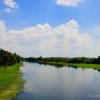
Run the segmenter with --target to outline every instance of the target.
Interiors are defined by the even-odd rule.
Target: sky
[[[100,6],[100,1],[98,0],[0,0],[0,48],[11,51],[11,52],[15,52],[22,56],[27,57],[31,56],[36,57],[42,56],[45,57],[83,57],[81,56],[90,57],[95,57],[100,56],[100,19],[99,21],[100,15],[100,10],[99,12]]]

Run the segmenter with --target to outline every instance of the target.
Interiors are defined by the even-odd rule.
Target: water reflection
[[[62,64],[58,64],[46,63],[38,62],[39,64],[44,65],[50,65],[57,68],[61,68],[66,66]],[[73,68],[77,69],[77,66],[73,65],[68,65],[67,67],[72,67]]]
[[[15,99],[18,100],[97,100],[95,99],[100,100],[100,98],[91,98],[89,97],[89,93],[92,94],[100,94],[100,74],[96,71],[92,69],[87,69],[83,70],[80,68],[77,69],[75,66],[74,68],[68,67],[63,67],[59,69],[53,66],[51,68],[51,65],[43,65],[32,63],[28,63],[28,62],[24,64],[25,66],[20,69],[24,72],[23,77],[26,81],[26,84],[25,82],[23,93],[22,93]]]
[[[93,68],[93,69],[98,71],[99,73],[100,71],[100,69],[97,69]]]
[[[53,66],[57,68],[60,68],[65,67],[65,66],[61,64],[62,65],[58,64],[54,64],[50,63],[52,64],[48,63],[50,64],[39,62],[38,61],[39,64],[44,65],[49,65]]]

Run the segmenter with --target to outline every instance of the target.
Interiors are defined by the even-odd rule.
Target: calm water
[[[17,96],[16,100],[100,100],[100,72],[96,71],[98,70],[88,69],[84,69],[84,70],[80,68],[77,69],[69,67],[56,68],[55,66],[46,65],[42,65],[35,63],[31,63],[25,62],[24,64],[25,66],[20,68],[23,73],[23,77],[26,81],[26,83],[24,85],[24,89],[22,93]]]

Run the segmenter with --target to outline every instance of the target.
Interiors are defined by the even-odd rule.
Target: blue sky
[[[52,26],[57,26],[65,23],[71,19],[75,19],[80,25],[82,30],[89,28],[100,23],[100,19],[99,21],[100,15],[100,11],[99,13],[100,5],[100,1],[96,0],[85,0],[84,3],[81,4],[75,7],[62,5],[58,5],[56,4],[56,0],[24,0],[13,0],[18,4],[19,8],[14,12],[12,13],[6,13],[0,14],[0,18],[1,20],[5,20],[7,27],[11,29],[13,28],[16,29],[20,29],[25,27],[32,26],[38,24],[48,23]],[[7,8],[7,7],[2,1],[0,4],[0,10]]]
[[[13,52],[17,52],[19,54],[23,56],[66,56],[70,57],[77,56],[92,56],[97,57],[100,53],[100,46],[99,48],[100,42],[100,19],[99,21],[100,15],[100,10],[99,12],[100,6],[100,1],[98,0],[0,0],[0,40],[1,38],[0,44],[0,48],[5,48],[3,49],[9,50]],[[26,52],[29,51],[29,53]]]

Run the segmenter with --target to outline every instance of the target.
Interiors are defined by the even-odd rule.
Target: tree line
[[[68,57],[51,57],[45,58],[41,57],[35,58],[34,57],[24,58],[25,61],[34,62],[58,62],[71,63],[79,63],[92,64],[100,64],[100,56],[99,56],[96,58],[82,57],[66,58]]]
[[[2,49],[0,49],[0,66],[9,66],[13,65],[17,63],[20,63],[21,59],[21,57],[15,53],[14,54],[10,52],[6,51]]]

